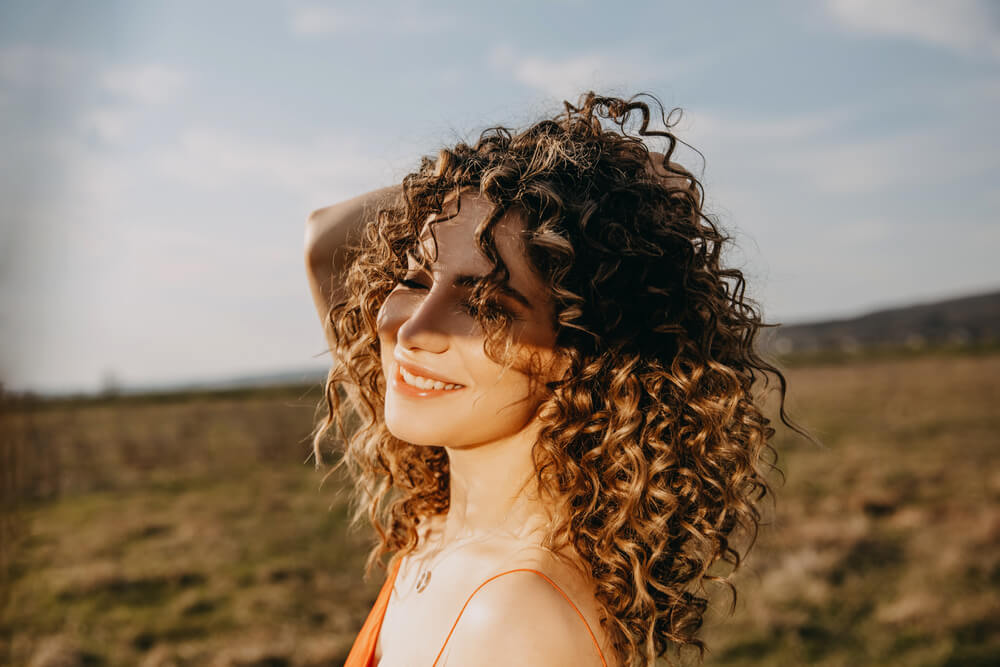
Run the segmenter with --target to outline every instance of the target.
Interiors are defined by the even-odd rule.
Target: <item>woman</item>
[[[744,276],[720,263],[724,236],[701,210],[701,186],[691,174],[669,160],[676,142],[670,131],[649,131],[649,104],[588,94],[563,113],[517,132],[498,127],[425,161],[401,184],[311,213],[307,227],[307,264],[311,288],[335,359],[325,389],[329,412],[314,435],[318,463],[323,437],[333,428],[344,448],[342,461],[356,479],[356,521],[366,514],[379,535],[367,567],[392,552],[385,585],[352,651],[347,665],[648,665],[673,647],[705,648],[696,635],[707,605],[706,581],[729,583],[714,564],[740,565],[739,533],[752,545],[760,515],[755,505],[769,490],[761,471],[774,451],[768,443],[774,432],[752,392],[756,379],[778,377],[783,404],[785,378],[755,353],[754,339],[763,324],[755,307],[744,296]],[[663,153],[650,152],[643,140],[664,142]]]

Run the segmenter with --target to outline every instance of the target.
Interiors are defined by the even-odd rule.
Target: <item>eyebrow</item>
[[[534,309],[530,301],[524,295],[509,284],[504,283],[498,285],[498,289],[505,295],[510,297],[530,310]],[[453,286],[464,288],[474,288],[478,282],[482,280],[484,276],[478,276],[470,274],[459,274],[453,281]],[[426,263],[414,254],[408,252],[407,256],[411,258],[419,265],[423,267],[427,267]]]
[[[528,299],[520,292],[508,284],[505,283],[498,285],[499,290],[504,294],[512,298],[520,303],[525,307],[529,309],[533,309],[532,305]],[[453,283],[456,287],[473,288],[484,277],[466,274],[463,274],[456,277]]]

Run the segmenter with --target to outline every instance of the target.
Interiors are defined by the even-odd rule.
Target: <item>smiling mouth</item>
[[[397,365],[399,379],[407,386],[414,389],[426,391],[453,391],[464,388],[464,385],[443,382],[438,380],[434,380],[416,375]]]

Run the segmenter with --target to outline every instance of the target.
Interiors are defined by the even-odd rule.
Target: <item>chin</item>
[[[402,413],[396,414],[391,410],[387,410],[385,420],[387,430],[397,439],[410,444],[420,446],[450,446],[451,435],[441,428],[440,415],[428,414],[421,416]]]
[[[447,411],[442,414],[432,410],[420,411],[401,410],[397,412],[389,407],[386,412],[385,424],[389,432],[399,440],[417,446],[441,446],[455,449],[470,448],[524,434],[532,425],[532,421],[528,415],[500,423],[489,424],[490,428],[484,429],[483,417],[478,419],[450,420]]]

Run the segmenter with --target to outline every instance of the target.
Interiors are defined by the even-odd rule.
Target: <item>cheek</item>
[[[515,420],[520,424],[532,417],[541,403],[548,397],[549,391],[547,384],[549,377],[544,371],[550,364],[548,356],[536,351],[519,349],[514,351],[514,362],[507,368],[482,359],[480,369],[478,386],[479,392],[478,398],[485,413],[492,412],[503,421]]]
[[[548,392],[546,384],[559,379],[564,371],[564,363],[550,345],[522,345],[516,347],[512,353],[513,357],[512,371],[516,371],[519,376],[523,378],[523,382],[528,388],[528,393],[534,395],[540,392]]]
[[[390,293],[377,313],[376,325],[379,338],[394,338],[399,326],[406,321],[412,310],[412,305],[407,302],[408,300],[395,293]]]
[[[376,327],[382,363],[383,374],[387,382],[391,371],[391,365],[394,353],[398,328],[407,320],[409,309],[405,307],[404,299],[395,298],[391,293],[384,302],[378,312],[376,318]]]

